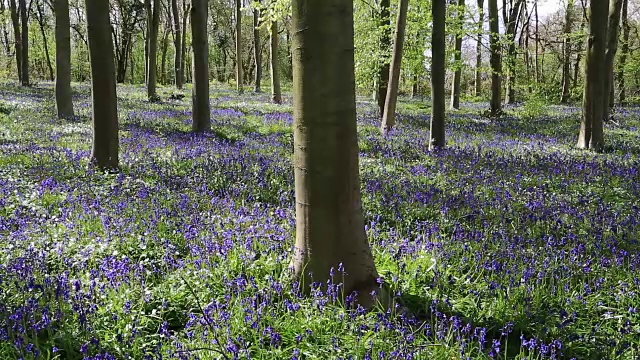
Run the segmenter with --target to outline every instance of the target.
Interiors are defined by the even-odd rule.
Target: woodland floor
[[[448,113],[448,148],[437,152],[427,151],[429,108],[423,100],[403,100],[399,107],[399,126],[388,140],[381,138],[372,102],[358,102],[363,200],[368,233],[380,273],[410,313],[376,311],[368,313],[334,303],[343,294],[314,292],[313,298],[301,298],[286,273],[294,233],[291,110],[290,96],[284,106],[270,105],[266,94],[239,94],[214,83],[211,94],[213,133],[190,135],[190,98],[149,105],[143,87],[118,87],[121,128],[121,174],[100,174],[87,167],[91,141],[89,85],[74,84],[77,119],[68,122],[55,119],[52,83],[26,90],[7,83],[0,88],[0,359],[236,359],[368,359],[489,359],[638,359],[640,355],[640,108],[616,109],[616,122],[605,125],[607,150],[603,155],[574,149],[581,111],[574,107],[528,105],[508,109],[507,116],[491,122],[479,115],[487,104],[465,104],[462,111]],[[175,90],[160,88],[164,99]]]

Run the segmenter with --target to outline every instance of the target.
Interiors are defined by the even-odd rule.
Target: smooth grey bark
[[[20,27],[18,9],[16,2],[16,0],[9,0],[9,4],[11,20],[13,29],[14,37],[14,45],[15,49],[16,65],[19,82],[22,83],[22,68],[21,70],[22,63],[21,59],[22,49],[22,39],[20,31]]]
[[[431,81],[431,105],[432,111],[430,133],[429,149],[432,150],[442,148],[446,145],[445,132],[445,83],[446,61],[445,28],[446,18],[446,5],[445,0],[432,0],[432,17],[433,21],[432,40]]]
[[[490,60],[492,73],[492,77],[490,111],[490,116],[499,116],[502,112],[502,69],[501,52],[499,28],[497,0],[488,0],[489,10],[490,36],[490,47],[491,53]]]
[[[278,22],[272,21],[270,28],[270,62],[271,84],[271,88],[272,102],[276,104],[281,104],[282,100],[280,80],[279,46]]]
[[[618,85],[617,84],[619,95],[619,102],[622,106],[626,105],[626,96],[625,73],[625,68],[629,52],[629,46],[630,28],[628,18],[628,0],[623,0],[621,20],[622,24],[622,29],[623,33],[622,37],[621,52],[619,60],[617,75]]]
[[[564,39],[563,40],[563,61],[562,82],[561,103],[564,104],[568,103],[570,99],[571,82],[570,75],[571,51],[571,34],[573,26],[573,20],[574,0],[568,0],[565,15],[565,22],[563,30]]]
[[[153,8],[150,15],[148,13],[148,19],[151,22],[149,30],[148,48],[149,50],[148,54],[147,79],[147,96],[150,101],[158,101],[157,88],[157,62],[158,38],[160,15],[161,8],[160,7],[160,0],[153,0]]]
[[[21,78],[20,78],[22,86],[30,86],[29,69],[29,41],[28,18],[28,8],[25,0],[19,0],[20,8],[21,39],[21,57],[20,55],[21,63]]]
[[[174,62],[175,80],[175,84],[177,89],[182,89],[184,81],[183,77],[182,66],[182,34],[180,22],[180,14],[178,8],[178,4],[177,0],[171,0],[172,17],[174,30],[174,39],[175,53]]]
[[[292,266],[303,290],[308,293],[312,282],[326,283],[330,280],[343,285],[345,295],[357,290],[360,304],[366,307],[374,304],[369,293],[379,288],[376,282],[378,275],[366,234],[361,200],[355,98],[353,8],[353,0],[326,0],[318,1],[292,0],[294,126],[294,163],[296,210],[296,239]],[[333,270],[336,275],[332,278],[330,274]]]
[[[460,109],[460,88],[462,72],[462,33],[457,33],[455,40],[455,48],[454,52],[455,62],[456,66],[452,83],[451,104],[452,109]],[[458,6],[457,15],[459,24],[463,24],[464,20],[464,14],[465,0],[458,0]]]
[[[193,122],[192,126],[193,132],[204,132],[211,130],[210,115],[209,93],[208,48],[207,30],[208,8],[208,0],[192,0],[191,13],[192,43],[193,52],[192,107]]]
[[[236,52],[236,80],[237,90],[239,93],[243,93],[243,79],[242,38],[242,19],[241,4],[241,0],[235,0],[235,16],[236,22],[235,26],[236,36],[235,48]]]
[[[71,44],[69,4],[69,0],[54,0],[56,26],[55,27],[56,53],[56,81],[55,85],[56,105],[58,117],[64,119],[72,118],[74,114],[72,99],[71,76]]]
[[[119,149],[116,86],[113,44],[111,34],[109,0],[85,0],[88,39],[92,78],[93,126],[93,142],[91,158],[91,163],[102,170],[116,170],[119,166],[118,153]]]
[[[605,52],[605,61],[604,65],[605,69],[605,74],[604,87],[605,91],[603,101],[603,120],[607,121],[610,113],[610,109],[614,104],[614,61],[618,48],[620,20],[622,5],[623,0],[610,0],[609,7],[609,11],[607,31],[607,46]]]
[[[395,124],[395,109],[396,109],[401,67],[407,17],[408,6],[409,0],[399,0],[397,20],[396,23],[395,38],[390,69],[388,90],[386,95],[384,112],[382,117],[381,132],[385,137],[390,132]]]
[[[258,9],[254,9],[253,14],[253,23],[254,31],[253,29],[254,43],[254,63],[255,67],[254,74],[254,92],[261,92],[262,68],[262,52],[259,25],[260,12]]]
[[[578,148],[602,151],[604,146],[603,131],[603,118],[605,105],[602,99],[609,90],[604,88],[604,84],[606,75],[605,70],[605,58],[607,25],[608,21],[606,17],[599,15],[607,13],[608,5],[606,1],[591,1],[590,6],[589,37],[588,37],[583,104],[583,112],[582,121],[577,146]]]
[[[390,0],[381,0],[380,3],[379,24],[378,25],[382,31],[380,41],[381,52],[386,55],[391,45],[391,28],[390,5]],[[390,67],[390,63],[387,57],[384,56],[378,73],[377,100],[379,111],[381,115],[384,113],[384,108],[386,100],[386,96],[388,89]]]
[[[484,0],[477,0],[477,4],[479,11],[478,34],[478,38],[476,48],[476,55],[475,78],[475,96],[480,98],[482,90],[482,52],[483,46],[482,42],[484,31]]]

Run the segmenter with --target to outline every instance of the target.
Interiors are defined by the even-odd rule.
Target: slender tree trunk
[[[254,9],[253,14],[253,21],[254,29],[253,33],[254,37],[254,57],[255,65],[254,92],[261,92],[262,66],[262,51],[260,38],[259,21],[260,13],[258,9]]]
[[[456,109],[460,109],[460,87],[462,72],[462,33],[457,33],[455,41],[455,69],[452,86],[451,101],[451,108]],[[459,24],[462,25],[464,21],[464,14],[465,0],[458,0],[458,8],[457,12],[458,20]]]
[[[182,64],[182,33],[180,23],[180,14],[178,8],[178,4],[177,0],[171,0],[171,7],[173,15],[174,37],[175,55],[174,64],[175,78],[175,82],[177,89],[182,89],[184,80],[183,81]]]
[[[282,99],[280,81],[280,73],[279,50],[279,43],[278,24],[276,21],[272,21],[270,28],[270,62],[271,82],[271,86],[272,102],[276,104],[282,104]]]
[[[573,20],[574,0],[568,0],[565,15],[565,22],[563,31],[564,35],[563,48],[563,68],[562,77],[563,75],[562,88],[561,103],[564,104],[568,103],[570,99],[570,88],[571,84],[570,77],[571,48],[571,36],[573,24]]]
[[[445,34],[446,12],[446,5],[445,0],[432,0],[432,17],[433,21],[432,40],[431,81],[431,89],[432,111],[429,148],[431,150],[442,148],[446,145],[445,132],[445,88],[446,56]]]
[[[153,0],[153,8],[147,19],[151,21],[148,43],[149,53],[147,69],[148,69],[147,80],[147,94],[149,101],[158,101],[157,88],[157,58],[158,38],[160,14],[161,9],[160,6],[160,0]]]
[[[620,19],[623,0],[610,0],[607,33],[608,38],[605,56],[605,61],[604,65],[605,69],[605,75],[604,86],[605,92],[603,100],[603,120],[607,122],[610,112],[610,107],[613,107],[614,103],[613,88],[614,90],[614,61],[618,48]]]
[[[598,14],[606,14],[608,9],[608,4],[603,1],[590,1],[590,26],[586,64],[586,70],[583,105],[583,116],[577,146],[579,148],[592,149],[600,152],[604,148],[603,133],[603,128],[604,102],[602,101],[608,89],[605,90],[604,85],[606,75],[605,68],[606,35],[607,31],[607,18]]]
[[[55,87],[56,95],[56,101],[58,117],[65,119],[72,118],[74,114],[72,99],[71,78],[71,60],[70,25],[69,4],[68,0],[54,0],[56,25],[55,27],[56,49],[56,83]]]
[[[399,0],[397,21],[396,24],[395,38],[392,56],[391,67],[389,77],[389,82],[384,111],[382,118],[381,130],[382,134],[386,136],[392,129],[395,124],[395,113],[399,84],[405,33],[407,19],[408,5],[409,0]]]
[[[208,0],[192,0],[191,15],[192,40],[193,56],[193,89],[192,96],[193,132],[204,132],[211,130],[210,117],[209,90],[208,49],[207,26],[208,12]]]
[[[576,45],[576,60],[574,66],[574,72],[572,88],[575,89],[577,88],[579,83],[580,67],[581,62],[583,53],[583,45],[584,41],[583,38],[579,38]],[[581,19],[580,30],[583,31],[586,25],[585,20],[585,16],[581,16],[582,20]],[[583,0],[582,2],[582,6],[584,6]]]
[[[29,45],[28,14],[28,8],[25,0],[19,0],[20,8],[21,35],[22,39],[21,44],[21,70],[22,74],[21,79],[21,84],[24,86],[30,86],[29,71]]]
[[[235,0],[236,36],[236,83],[238,92],[241,93],[243,92],[243,70],[242,63],[243,65],[242,52],[242,19],[241,4],[241,0]]]
[[[0,26],[2,30],[3,40],[3,44],[5,52],[5,53],[8,57],[10,54],[10,46],[9,35],[7,30],[5,26],[5,22],[1,20],[0,25]],[[1,15],[4,19],[4,16],[6,9],[4,0],[0,0],[0,17]]]
[[[387,57],[388,52],[391,45],[391,28],[390,5],[390,0],[380,0],[379,27],[382,29],[380,41],[381,51],[383,55],[382,62],[378,75],[377,96],[378,107],[381,115],[384,113],[384,109],[388,88],[390,68],[390,63]]]
[[[376,281],[378,275],[366,235],[361,202],[355,98],[353,8],[353,0],[330,0],[316,1],[294,0],[292,4],[293,23],[294,155],[296,210],[296,242],[292,263],[295,273],[307,293],[312,282],[327,283],[335,270],[334,282],[344,284],[342,289],[346,295],[358,290],[359,300],[366,307],[373,305],[370,292],[378,288]]]
[[[628,0],[623,0],[622,15],[622,29],[623,33],[621,54],[619,61],[617,78],[618,82],[619,101],[620,105],[625,106],[626,104],[625,70],[625,68],[629,52],[629,44],[630,28],[628,20]]]
[[[489,9],[490,39],[491,58],[490,56],[492,75],[492,93],[490,107],[490,112],[491,116],[497,116],[501,114],[502,110],[501,78],[502,74],[502,69],[499,28],[498,19],[498,13],[497,0],[488,0]]]
[[[92,79],[93,121],[93,144],[91,158],[91,163],[103,170],[113,170],[119,167],[118,150],[119,152],[117,105],[113,44],[110,29],[109,0],[85,0],[86,16]]]
[[[49,73],[49,80],[52,81],[54,80],[54,73],[51,61],[46,33],[44,26],[45,26],[44,20],[45,21],[42,8],[42,4],[36,0],[36,6],[38,15],[37,19],[39,27],[40,32],[43,40],[43,46],[45,54],[45,59]]]
[[[166,85],[167,83],[167,68],[166,70],[167,63],[167,59],[169,43],[169,31],[170,30],[166,29],[163,34],[163,38],[161,44],[161,68],[160,72],[161,76],[160,80],[161,84]]]
[[[535,65],[535,75],[536,83],[540,83],[541,76],[540,71],[540,64],[539,60],[540,52],[539,45],[540,41],[539,34],[539,20],[538,5],[538,1],[534,0],[535,27]]]
[[[181,49],[180,75],[182,78],[183,85],[187,80],[185,79],[186,73],[185,71],[187,62],[187,41],[186,39],[188,20],[189,17],[186,15],[188,11],[187,0],[182,0],[183,7],[182,30],[182,51]],[[179,90],[183,87],[178,87]],[[190,75],[193,72],[189,72]]]
[[[418,94],[418,77],[417,75],[413,75],[412,78],[411,97],[413,100]]]
[[[149,85],[149,61],[150,41],[152,29],[153,15],[152,0],[144,0],[145,11],[146,15],[145,29],[144,38],[145,44],[144,53],[145,57],[144,62],[145,84]],[[148,92],[148,86],[147,89]]]
[[[482,52],[483,46],[482,42],[484,31],[484,0],[477,0],[478,9],[479,13],[478,32],[478,38],[476,48],[476,56],[475,79],[475,96],[480,98],[482,90]]]
[[[22,83],[22,62],[21,58],[22,50],[22,38],[20,33],[20,29],[19,16],[18,9],[16,4],[16,0],[10,0],[10,11],[13,29],[14,35],[15,52],[17,72],[18,76],[19,82]]]
[[[516,37],[518,20],[524,0],[515,0],[509,14],[506,29],[508,40],[506,63],[506,80],[505,103],[512,104],[516,102],[515,86],[516,80]]]

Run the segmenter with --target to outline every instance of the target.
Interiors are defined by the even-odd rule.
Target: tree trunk
[[[280,74],[279,51],[279,42],[278,25],[276,21],[272,21],[270,28],[270,62],[271,82],[272,102],[276,104],[282,104],[282,99],[280,81]]]
[[[254,9],[253,14],[253,21],[254,29],[253,33],[254,37],[254,57],[255,65],[254,92],[261,92],[262,65],[262,58],[260,36],[259,25],[259,21],[260,13],[258,9]]]
[[[418,94],[418,77],[417,75],[413,75],[412,78],[411,97],[413,100]]]
[[[180,23],[180,13],[179,13],[177,0],[171,0],[171,6],[173,14],[174,37],[175,55],[174,64],[175,78],[175,82],[177,89],[182,89],[184,81],[183,77],[182,68],[182,33]]]
[[[49,73],[49,80],[54,82],[54,73],[51,61],[49,50],[48,43],[44,26],[44,17],[42,8],[42,4],[37,0],[36,4],[38,15],[37,19],[39,27],[40,32],[43,40],[43,44],[45,55],[45,59]]]
[[[161,68],[160,72],[161,76],[160,81],[161,84],[166,85],[167,83],[167,68],[166,70],[167,63],[167,59],[169,43],[169,31],[170,30],[166,29],[163,34],[163,38],[161,44]]]
[[[149,101],[154,102],[158,100],[157,89],[157,58],[158,38],[160,14],[160,0],[153,0],[153,8],[148,15],[148,21],[150,21],[148,44],[149,54],[148,52],[147,79],[147,94]]]
[[[482,90],[482,49],[483,47],[482,40],[484,32],[484,0],[477,0],[478,9],[479,13],[478,32],[478,37],[476,49],[477,53],[476,54],[475,81],[475,96],[480,98]]]
[[[54,0],[56,25],[55,27],[56,49],[56,82],[55,87],[56,97],[56,101],[58,117],[65,119],[72,118],[74,114],[72,99],[71,78],[71,44],[69,4],[69,0]]]
[[[359,300],[365,307],[373,305],[370,292],[379,288],[376,282],[378,275],[366,235],[361,201],[355,99],[353,8],[353,0],[330,0],[316,1],[294,0],[292,4],[293,26],[294,162],[296,209],[296,243],[292,261],[296,276],[300,279],[304,290],[308,293],[313,282],[326,284],[328,280],[343,284],[342,290],[347,294],[357,291],[360,296]]]
[[[500,38],[499,29],[497,0],[488,0],[489,10],[490,34],[490,45],[491,55],[490,59],[492,74],[492,93],[490,107],[490,116],[499,116],[502,111],[501,76],[502,71]]]
[[[462,32],[456,34],[455,45],[455,69],[452,86],[451,101],[451,108],[456,109],[460,109],[460,87],[462,72],[462,46],[463,36]],[[465,4],[465,0],[458,0],[458,7],[457,11],[458,21],[460,25],[463,25],[464,20]]]
[[[621,53],[619,61],[617,79],[618,79],[618,83],[619,101],[620,105],[625,106],[626,104],[625,72],[625,68],[629,52],[629,44],[630,28],[628,20],[628,0],[623,0],[622,15],[622,28],[623,32],[622,45]]]
[[[563,31],[564,35],[563,48],[563,55],[562,88],[561,103],[564,104],[568,103],[570,99],[570,88],[571,84],[570,79],[571,46],[571,36],[573,24],[573,20],[574,0],[568,0],[565,15],[565,22]]]
[[[242,19],[241,4],[241,0],[235,0],[236,36],[236,43],[235,41],[236,49],[236,83],[238,92],[241,93],[243,92],[243,84],[242,51]]]
[[[111,34],[109,0],[85,0],[86,16],[92,79],[93,123],[93,143],[91,159],[91,163],[103,170],[116,170],[119,166],[118,153],[119,149],[117,104],[113,46]]]
[[[590,28],[587,48],[586,68],[583,105],[583,116],[577,146],[578,148],[591,149],[598,151],[602,150],[604,145],[603,136],[603,126],[604,104],[603,99],[608,89],[605,90],[604,85],[606,75],[605,70],[606,35],[607,31],[607,18],[599,15],[607,13],[607,3],[603,1],[590,1]]]
[[[187,61],[187,44],[186,37],[188,20],[187,11],[188,7],[187,6],[187,0],[183,0],[182,4],[183,4],[182,32],[182,47],[181,54],[180,71],[180,75],[182,79],[183,85],[187,81],[185,78],[185,72]],[[182,87],[178,87],[178,89],[182,89]],[[191,74],[193,72],[188,72]]]
[[[22,62],[21,58],[22,50],[22,38],[20,33],[20,29],[19,16],[18,9],[16,4],[16,0],[10,0],[10,10],[14,36],[14,37],[16,64],[19,82],[22,83]]]
[[[540,73],[539,50],[539,45],[540,41],[539,36],[539,20],[538,5],[538,1],[534,0],[535,25],[535,56],[534,61],[535,59],[535,77],[536,83],[540,83],[541,76]]]
[[[576,48],[576,60],[574,66],[574,72],[572,88],[574,89],[578,87],[578,84],[580,72],[580,64],[582,59],[583,53],[583,49],[582,51],[584,41],[582,37],[577,41]],[[585,20],[585,16],[581,16],[582,20],[581,19],[580,31],[584,30],[586,25]],[[581,0],[582,6],[584,6],[584,2]]]
[[[397,21],[396,24],[395,38],[390,69],[388,90],[386,95],[384,112],[382,118],[381,130],[382,134],[386,136],[392,129],[395,124],[395,113],[399,84],[405,33],[407,19],[408,3],[409,0],[399,0]]]
[[[607,29],[607,34],[608,40],[605,55],[605,61],[604,65],[605,73],[604,87],[605,91],[603,99],[603,120],[607,121],[609,117],[610,109],[613,105],[614,96],[612,96],[614,81],[613,75],[614,73],[614,61],[618,49],[619,33],[619,28],[622,4],[623,0],[610,0],[609,13]]]
[[[518,20],[524,0],[515,0],[511,8],[506,26],[506,33],[508,41],[506,63],[506,80],[505,103],[512,104],[516,102],[515,86],[516,80],[516,44],[515,40],[516,36]]]
[[[432,116],[431,120],[429,150],[442,148],[446,145],[445,132],[445,88],[446,56],[445,34],[446,12],[446,5],[445,0],[432,0],[432,17],[433,21],[432,40],[431,83]]]
[[[379,26],[382,30],[380,41],[381,52],[383,54],[381,67],[380,67],[378,76],[377,93],[377,102],[381,116],[384,112],[384,109],[389,80],[390,64],[387,56],[391,43],[391,28],[390,5],[390,0],[380,0]]]
[[[3,38],[2,38],[4,50],[5,50],[5,53],[8,57],[10,54],[10,44],[9,35],[7,30],[5,26],[6,25],[4,21],[0,22],[0,27],[2,28],[2,32]],[[0,0],[0,16],[4,17],[4,16],[6,9],[4,0]]]
[[[28,8],[25,0],[19,0],[20,8],[21,36],[21,71],[22,75],[21,78],[21,82],[22,86],[30,86],[29,71],[29,45],[28,14]]]
[[[208,15],[208,0],[193,0],[191,10],[192,45],[193,51],[193,69],[192,104],[193,124],[192,128],[194,132],[204,132],[211,130],[210,117],[209,90],[208,51],[207,23]]]

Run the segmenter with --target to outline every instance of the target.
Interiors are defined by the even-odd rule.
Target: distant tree
[[[236,41],[235,43],[236,47],[236,78],[237,88],[238,92],[243,93],[243,77],[242,58],[243,54],[242,47],[242,13],[241,0],[235,0],[235,15],[236,25],[235,23]]]
[[[445,0],[432,0],[432,17],[433,21],[432,40],[431,79],[431,83],[432,89],[431,94],[432,102],[431,106],[432,110],[429,147],[431,150],[444,147],[446,143],[445,136],[445,83],[446,61],[445,33],[446,13],[446,5]]]
[[[326,0],[318,1],[292,0],[294,128],[294,157],[296,209],[296,240],[292,263],[295,274],[307,290],[312,282],[326,283],[333,268],[335,275],[334,281],[343,283],[343,289],[347,295],[357,290],[362,303],[371,304],[371,291],[378,288],[376,281],[378,275],[366,235],[361,201],[355,97],[353,7],[353,0]]]
[[[623,0],[622,15],[622,32],[623,32],[621,44],[622,47],[618,65],[618,69],[617,74],[619,97],[619,101],[622,106],[626,105],[626,94],[625,73],[625,69],[629,52],[629,44],[630,32],[631,28],[629,24],[628,15],[628,0]]]
[[[513,104],[516,100],[515,86],[516,82],[516,41],[518,18],[522,12],[521,10],[524,4],[524,0],[509,0],[510,11],[507,11],[506,2],[503,2],[503,17],[505,20],[507,48],[506,65],[506,77],[505,102],[508,104]],[[499,30],[495,32],[497,34]]]
[[[391,46],[391,28],[390,5],[390,0],[381,0],[380,3],[379,22],[378,26],[380,27],[380,42],[381,52],[384,54],[388,54],[388,50]],[[386,100],[386,96],[388,88],[390,69],[390,63],[387,57],[383,56],[382,62],[378,74],[378,90],[377,99],[379,111],[381,116],[384,112],[384,108]]]
[[[460,89],[462,73],[462,68],[461,64],[462,60],[462,41],[463,41],[461,28],[456,33],[454,54],[455,60],[455,70],[452,83],[451,104],[451,109],[460,109]],[[459,25],[461,26],[464,20],[465,6],[465,0],[458,0],[457,5],[457,16]]]
[[[253,26],[254,48],[254,62],[255,68],[254,73],[255,77],[254,82],[254,92],[261,92],[262,65],[262,51],[260,37],[260,20],[260,10],[256,8],[253,11]]]
[[[387,135],[392,129],[395,124],[395,111],[396,107],[402,61],[403,48],[404,44],[409,0],[399,0],[398,11],[396,26],[395,37],[389,79],[388,89],[385,102],[385,106],[382,118],[381,131],[383,135]]]
[[[56,81],[55,88],[57,112],[59,118],[67,119],[74,116],[74,112],[72,100],[71,77],[71,42],[69,4],[69,0],[54,0],[55,17],[56,23],[55,29],[56,51]]]
[[[623,0],[610,0],[609,7],[609,11],[607,31],[607,44],[605,52],[605,70],[604,89],[606,90],[603,99],[603,119],[604,121],[608,120],[610,111],[608,110],[614,106],[615,100],[614,91],[614,62],[618,48],[620,19]]]
[[[183,34],[181,30],[181,26],[180,21],[181,17],[178,6],[178,0],[171,0],[172,17],[173,21],[174,41],[174,48],[175,46],[174,57],[175,85],[177,89],[182,89],[184,80],[183,81],[182,56],[182,48]]]
[[[482,53],[483,45],[482,41],[484,32],[484,0],[477,0],[478,11],[479,13],[478,28],[477,30],[478,34],[478,38],[476,48],[476,55],[475,78],[475,96],[477,97],[481,96],[482,84]]]
[[[501,114],[502,110],[502,97],[501,93],[502,89],[502,83],[501,78],[502,74],[501,51],[498,17],[498,13],[497,0],[488,0],[489,10],[490,36],[490,46],[491,54],[490,59],[492,74],[492,85],[491,87],[492,93],[490,105],[490,116],[497,116]]]
[[[276,104],[282,103],[281,87],[280,82],[279,48],[279,44],[278,23],[276,20],[272,20],[270,27],[270,64],[271,82],[271,86],[272,102]]]
[[[47,37],[47,32],[45,28],[47,20],[44,13],[43,4],[42,5],[43,0],[36,0],[35,3],[37,14],[36,19],[38,23],[41,36],[42,36],[42,44],[44,52],[46,65],[47,65],[48,75],[49,81],[53,81],[55,77],[50,55]]]
[[[21,34],[21,54],[20,58],[21,62],[21,75],[20,80],[22,86],[30,86],[29,69],[29,40],[28,17],[28,13],[29,9],[27,6],[26,0],[19,0],[20,12]]]
[[[119,149],[116,85],[113,46],[110,21],[109,0],[85,0],[86,17],[92,80],[93,124],[93,144],[91,158],[91,163],[103,170],[113,170],[119,167],[118,153]]]
[[[12,24],[14,35],[14,44],[15,50],[16,64],[19,82],[22,83],[22,62],[21,58],[22,50],[22,37],[20,31],[20,26],[18,8],[15,0],[9,0],[9,5]]]
[[[583,104],[583,112],[582,121],[577,146],[579,148],[588,149],[592,149],[596,151],[602,151],[604,146],[603,129],[604,104],[603,99],[609,90],[604,88],[606,75],[605,62],[606,38],[608,19],[599,15],[607,13],[608,7],[608,3],[604,1],[590,1],[589,24],[589,36],[587,50]]]
[[[207,25],[208,13],[208,0],[192,0],[191,11],[192,45],[193,51],[192,110],[193,122],[192,127],[194,132],[204,132],[211,130],[210,117],[209,90],[208,51]]]
[[[573,23],[574,0],[568,0],[565,12],[565,20],[563,32],[563,53],[562,88],[561,103],[565,104],[569,102],[570,96],[571,78],[570,74],[571,58],[571,39]]]

